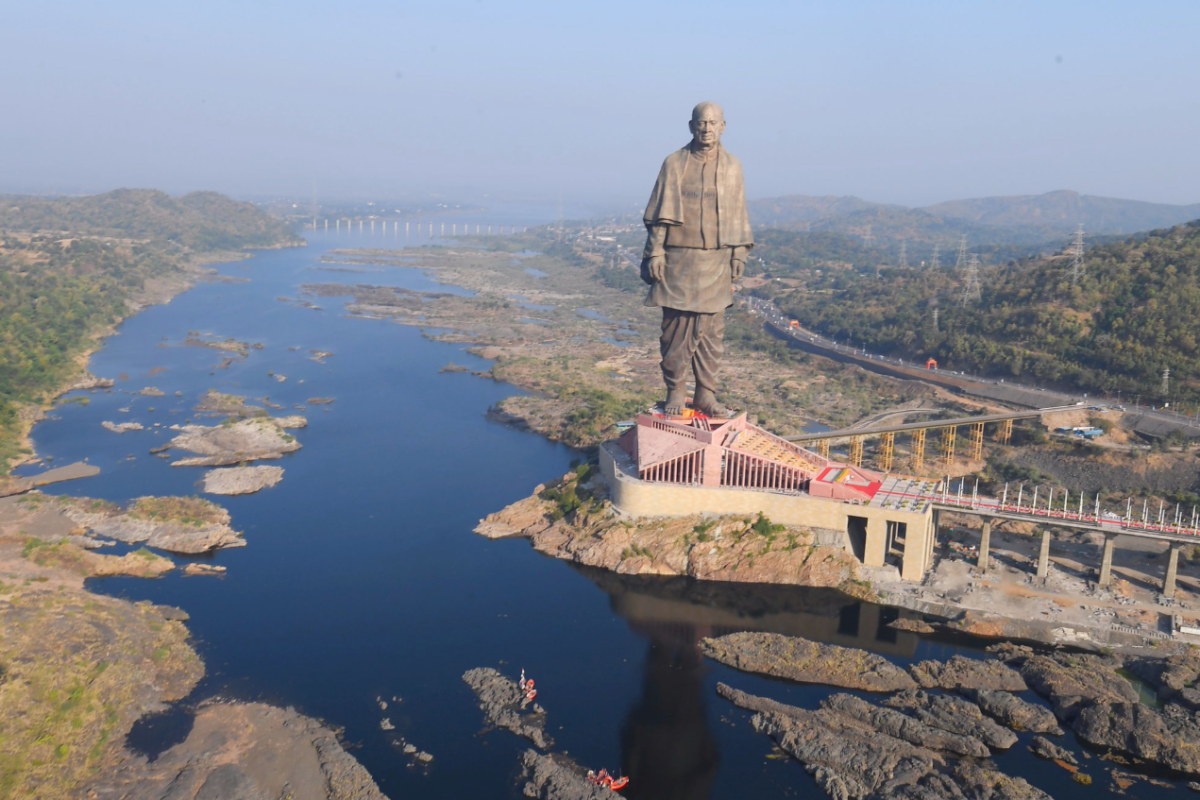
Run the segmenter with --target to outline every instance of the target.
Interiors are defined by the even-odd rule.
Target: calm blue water
[[[209,672],[192,701],[218,693],[291,705],[343,728],[354,753],[392,798],[515,797],[516,758],[526,743],[503,731],[480,735],[481,716],[460,675],[472,666],[499,666],[514,676],[522,666],[535,678],[558,746],[588,767],[629,773],[628,798],[784,797],[819,792],[799,764],[767,759],[769,740],[750,732],[746,716],[714,695],[717,680],[811,708],[830,691],[742,675],[699,659],[694,644],[699,636],[746,628],[776,630],[875,649],[901,662],[967,652],[963,644],[939,643],[880,627],[879,610],[827,592],[623,578],[541,557],[523,541],[488,542],[470,532],[477,520],[568,469],[577,452],[485,421],[485,410],[514,389],[464,374],[438,372],[448,361],[483,370],[488,365],[454,345],[430,342],[416,328],[344,317],[338,298],[321,298],[319,311],[275,300],[297,296],[306,281],[363,282],[426,290],[443,288],[415,269],[393,269],[352,278],[312,271],[325,248],[375,242],[317,234],[308,249],[266,252],[219,269],[248,283],[207,283],[127,321],[91,361],[95,374],[119,379],[115,390],[92,392],[89,406],[67,405],[34,431],[38,452],[60,463],[87,458],[104,470],[97,478],[61,485],[65,492],[122,501],[142,494],[195,494],[202,468],[176,468],[146,452],[172,435],[161,428],[119,435],[100,428],[103,420],[175,423],[195,417],[190,410],[209,387],[293,407],[312,397],[336,397],[333,405],[308,407],[309,428],[296,432],[304,449],[277,462],[287,470],[281,485],[253,496],[221,498],[249,546],[215,554],[210,561],[229,567],[226,578],[103,579],[92,584],[99,591],[183,607]],[[1024,749],[1025,740],[997,763],[1063,798],[1075,787],[1066,772],[1034,760]],[[220,351],[178,345],[193,330],[264,345],[222,371]],[[392,742],[400,735],[436,757],[429,769],[413,768]],[[145,729],[139,741],[150,749],[170,744],[170,725]],[[165,398],[131,395],[147,385],[163,389]],[[323,365],[309,359],[310,349],[334,352]],[[392,734],[379,730],[384,715],[397,727]],[[390,700],[386,713],[376,708],[377,695]]]

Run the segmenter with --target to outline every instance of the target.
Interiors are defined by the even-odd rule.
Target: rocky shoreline
[[[867,585],[859,581],[858,562],[839,544],[826,543],[820,532],[794,526],[778,530],[753,518],[731,517],[718,518],[694,517],[635,520],[621,516],[608,501],[607,488],[592,467],[585,465],[546,485],[538,486],[530,497],[518,501],[480,521],[474,532],[491,539],[514,537],[527,538],[536,550],[559,559],[629,575],[687,576],[699,580],[784,584],[838,588],[853,596],[870,599]]]
[[[979,660],[956,656],[946,662],[922,661],[904,670],[864,651],[766,633],[737,633],[701,642],[705,655],[745,672],[890,695],[877,704],[845,693],[824,698],[817,710],[800,709],[719,683],[717,693],[735,706],[752,712],[751,725],[804,765],[831,798],[1041,798],[1047,795],[1020,778],[1004,775],[983,760],[1018,743],[1017,731],[1038,733],[1029,746],[1036,755],[1062,763],[1079,783],[1090,784],[1092,778],[1079,770],[1077,758],[1045,736],[1061,736],[1068,727],[1083,742],[1114,762],[1194,781],[1200,778],[1200,692],[1193,688],[1200,677],[1200,652],[1188,649],[1163,658],[1106,656],[1058,651],[1041,652],[1007,643],[992,647],[992,658]],[[1134,673],[1156,689],[1160,708],[1145,704],[1125,676]],[[1030,690],[1047,700],[1049,709],[1016,696]]]

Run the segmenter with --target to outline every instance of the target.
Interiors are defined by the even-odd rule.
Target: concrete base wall
[[[883,567],[895,545],[888,540],[888,522],[905,523],[907,527],[900,570],[903,580],[918,581],[924,577],[932,548],[933,522],[931,513],[916,513],[820,498],[804,494],[791,494],[745,489],[648,482],[639,479],[632,461],[615,442],[606,442],[599,448],[601,471],[609,487],[613,504],[624,514],[639,517],[669,517],[699,514],[756,516],[760,511],[774,523],[846,532],[850,515],[867,519],[867,537],[863,563],[870,567]]]

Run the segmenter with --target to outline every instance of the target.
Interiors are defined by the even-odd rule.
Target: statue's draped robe
[[[731,305],[730,264],[732,260],[744,261],[753,241],[745,200],[741,162],[718,145],[716,153],[706,162],[693,155],[689,145],[665,158],[643,217],[649,235],[642,263],[642,278],[652,284],[645,305],[704,313],[715,313]],[[657,256],[666,256],[666,269],[662,280],[652,282],[647,271],[648,259]],[[700,171],[705,172],[703,186],[698,179]],[[706,209],[716,214],[703,214]]]
[[[713,396],[723,352],[724,310],[732,304],[731,262],[744,262],[753,241],[745,200],[741,162],[718,145],[717,151],[705,159],[695,154],[689,145],[665,158],[644,215],[648,236],[642,262],[642,279],[651,285],[645,305],[663,307],[662,334],[660,338],[661,365],[670,400],[676,401],[683,392],[689,370],[695,377],[698,397],[715,403]],[[650,258],[664,256],[665,266],[661,280],[652,280],[647,269]]]

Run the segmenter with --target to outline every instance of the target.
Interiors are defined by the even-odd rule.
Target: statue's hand
[[[731,261],[731,279],[734,281],[738,281],[743,277],[744,271],[744,262],[735,259]]]
[[[666,260],[665,256],[655,256],[648,259],[647,268],[651,278],[656,282],[661,281],[665,273]]]

